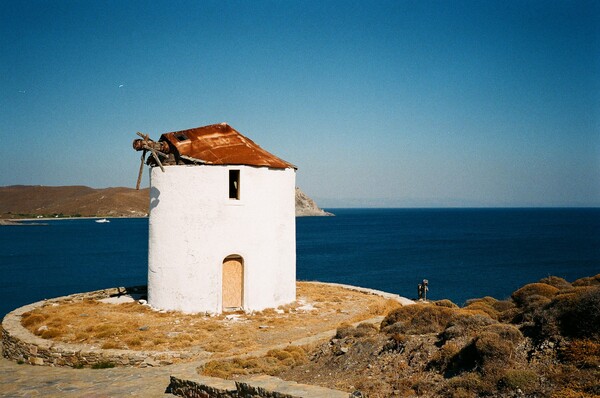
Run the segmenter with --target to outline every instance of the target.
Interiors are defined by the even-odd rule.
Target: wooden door
[[[237,256],[228,256],[223,262],[222,298],[222,304],[223,310],[241,309],[243,305],[243,261],[241,257]]]

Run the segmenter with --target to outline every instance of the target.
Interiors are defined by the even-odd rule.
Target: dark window
[[[229,170],[229,198],[231,199],[235,199],[239,200],[240,196],[240,170]]]
[[[180,141],[184,141],[188,139],[188,137],[183,133],[175,133],[174,135],[177,140]]]

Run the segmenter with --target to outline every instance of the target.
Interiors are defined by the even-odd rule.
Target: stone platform
[[[304,385],[267,376],[255,376],[233,381],[197,375],[197,368],[207,362],[209,354],[182,352],[112,350],[100,349],[88,345],[68,344],[42,339],[34,335],[20,324],[21,315],[41,305],[66,300],[79,300],[90,298],[99,300],[127,295],[143,295],[143,287],[131,288],[115,288],[73,295],[34,303],[14,310],[5,317],[2,324],[2,357],[0,361],[0,396],[12,397],[25,396],[66,397],[119,397],[128,396],[151,397],[165,397],[171,394],[188,397],[240,397],[250,391],[257,397],[349,397],[348,393],[315,386]],[[329,284],[397,300],[404,305],[413,304],[411,300],[393,294],[346,285]],[[334,329],[281,345],[302,345],[328,339],[336,335]],[[100,362],[110,362],[121,367],[106,369],[75,369],[72,365],[83,363],[89,366]],[[173,364],[173,359],[193,356],[186,362]],[[267,351],[263,349],[247,354],[257,356],[264,355]],[[381,322],[382,316],[366,321],[374,323]],[[201,392],[212,390],[213,394]]]

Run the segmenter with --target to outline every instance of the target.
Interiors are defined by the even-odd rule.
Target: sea
[[[571,280],[600,273],[600,208],[500,208],[496,209],[329,209],[336,217],[305,217],[296,219],[297,247],[297,276],[299,280],[332,282],[372,288],[415,299],[418,285],[423,279],[428,279],[428,300],[449,299],[460,305],[470,298],[489,296],[504,299],[521,286],[551,275]],[[18,307],[47,298],[112,287],[146,285],[147,274],[148,219],[110,219],[110,223],[97,223],[92,219],[69,219],[34,221],[32,226],[0,226],[0,317]]]

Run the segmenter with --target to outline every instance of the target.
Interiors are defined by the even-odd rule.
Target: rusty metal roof
[[[263,149],[258,145],[225,123],[206,126],[163,134],[159,141],[167,141],[170,147],[176,151],[181,158],[208,164],[221,165],[243,165],[260,166],[276,168],[296,168],[295,166],[279,158]]]

